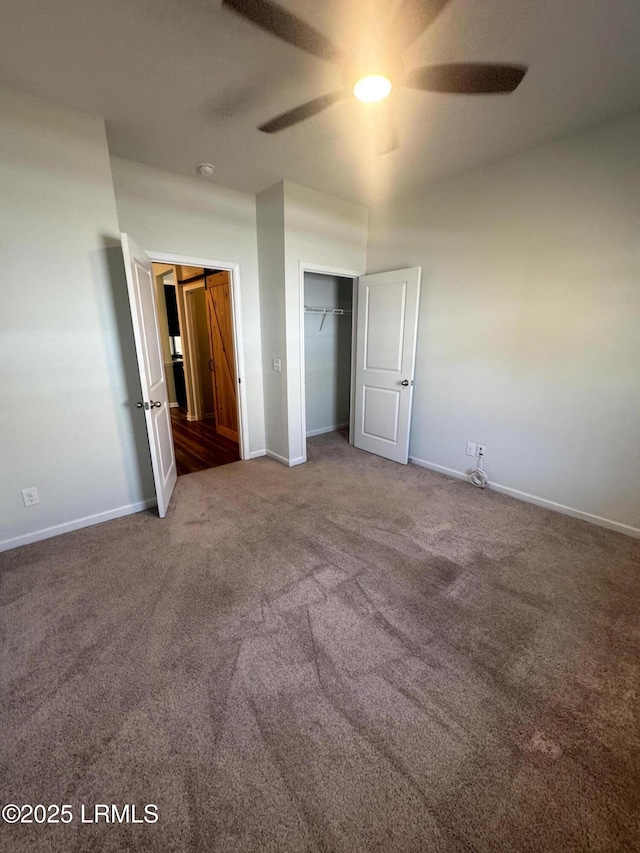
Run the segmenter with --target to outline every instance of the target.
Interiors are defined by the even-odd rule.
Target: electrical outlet
[[[39,504],[40,502],[38,491],[36,487],[30,487],[22,490],[22,494],[24,506],[27,507]]]
[[[472,457],[476,455],[476,447],[475,443],[471,442],[467,442],[466,449],[466,455],[468,456],[472,456]]]
[[[481,457],[485,455],[485,446],[481,444],[477,444],[477,454],[480,458]]]
[[[273,359],[272,360],[272,369],[277,372],[281,372],[281,359],[279,358],[275,358]]]

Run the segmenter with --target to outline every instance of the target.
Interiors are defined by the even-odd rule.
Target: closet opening
[[[154,262],[152,266],[156,290],[159,323],[178,476],[215,467],[239,460],[238,408],[235,354],[231,300],[231,271]]]
[[[335,440],[350,441],[349,436],[352,406],[352,367],[354,363],[354,291],[357,280],[349,277],[304,270],[304,322],[304,395],[305,439],[333,432]]]

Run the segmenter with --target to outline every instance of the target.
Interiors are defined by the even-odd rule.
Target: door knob
[[[143,405],[145,405],[141,402],[137,402],[136,405],[137,408],[143,408]]]
[[[154,402],[155,401],[150,401],[150,408],[158,407],[156,408],[158,408],[162,406],[162,402],[158,401]]]
[[[401,385],[406,387],[410,385],[409,380],[405,379],[400,383]]]

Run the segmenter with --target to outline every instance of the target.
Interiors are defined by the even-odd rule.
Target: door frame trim
[[[307,462],[306,407],[306,396],[305,325],[304,299],[305,273],[315,273],[325,275],[331,275],[351,279],[353,284],[352,309],[351,383],[350,392],[349,443],[352,443],[354,410],[356,334],[357,324],[357,285],[359,277],[365,274],[364,271],[328,266],[300,260],[298,264],[299,333],[300,395],[300,407],[299,420],[301,432],[302,457],[294,463],[301,464]]]
[[[242,326],[240,264],[208,258],[196,257],[144,249],[153,262],[225,270],[230,273],[231,300],[234,337],[234,354],[238,383],[238,420],[239,454],[242,461],[249,458],[249,443],[246,389],[246,376],[244,360],[244,341],[242,333]]]

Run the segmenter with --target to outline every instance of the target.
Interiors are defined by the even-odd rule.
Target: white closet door
[[[359,448],[403,464],[408,462],[410,424],[412,404],[421,268],[417,267],[360,277],[358,284],[358,317],[357,330],[354,445]]]

